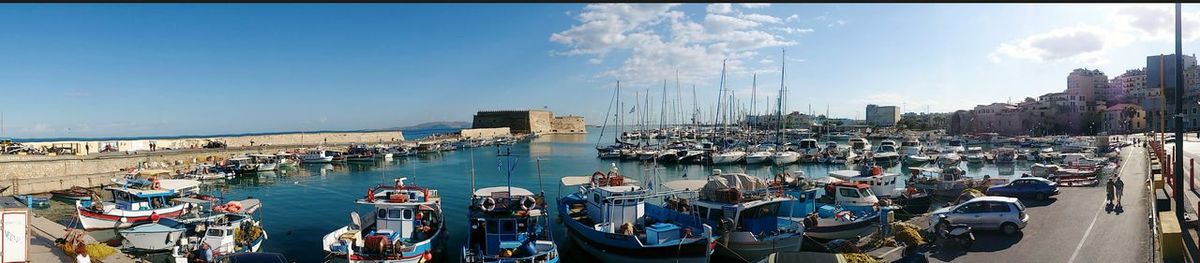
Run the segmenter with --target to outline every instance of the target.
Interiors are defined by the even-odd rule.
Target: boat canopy
[[[510,191],[510,187],[506,186],[497,186],[493,187],[490,187],[479,189],[474,192],[474,197],[491,197],[495,194],[502,193],[506,193]],[[511,192],[508,196],[533,196],[534,194],[530,191],[523,188],[517,187],[511,187]]]
[[[669,189],[673,190],[686,191],[698,191],[703,188],[708,181],[706,180],[677,180],[664,183],[663,185]]]
[[[143,177],[147,177],[165,174],[170,174],[173,172],[165,169],[146,169],[144,170],[138,170],[136,174]]]

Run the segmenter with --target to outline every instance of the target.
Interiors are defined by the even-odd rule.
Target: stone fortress
[[[552,111],[546,110],[504,110],[502,111],[481,111],[474,115],[473,120],[472,128],[496,128],[507,127],[514,133],[539,134],[567,134],[586,133],[584,117],[571,115],[555,117]]]

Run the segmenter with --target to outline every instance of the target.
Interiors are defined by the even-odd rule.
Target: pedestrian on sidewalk
[[[1112,178],[1109,178],[1106,183],[1106,204],[1111,205],[1113,204],[1114,194],[1114,190],[1115,184]]]
[[[1123,188],[1124,184],[1122,179],[1118,176],[1117,178],[1116,176],[1116,182],[1114,183],[1115,193],[1116,206],[1118,207],[1122,207],[1122,202],[1121,202],[1123,194]]]

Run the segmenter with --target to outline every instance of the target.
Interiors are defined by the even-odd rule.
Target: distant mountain
[[[471,122],[457,121],[443,121],[441,122],[433,122],[423,123],[415,125],[403,127],[395,127],[383,129],[380,130],[417,130],[440,129],[456,129],[471,128]]]

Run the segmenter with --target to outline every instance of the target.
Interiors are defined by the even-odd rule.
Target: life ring
[[[480,209],[484,211],[491,211],[495,208],[496,204],[495,200],[489,197],[485,197],[481,202],[480,205]]]
[[[154,181],[153,182],[153,189],[161,189],[160,184],[160,182],[156,180]]]
[[[529,196],[526,196],[521,199],[520,204],[522,210],[529,210],[536,207],[536,200]]]
[[[592,184],[601,185],[606,182],[607,176],[602,172],[598,171],[594,173],[593,173],[591,177]]]

